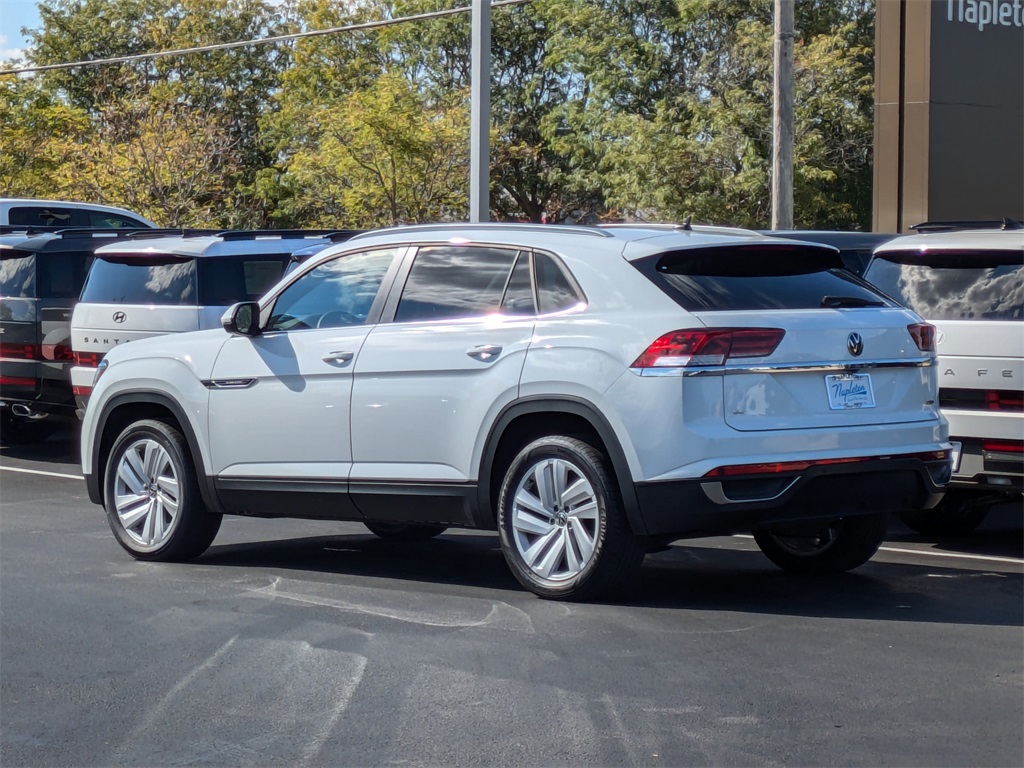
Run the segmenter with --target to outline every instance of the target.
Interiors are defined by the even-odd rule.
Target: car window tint
[[[301,276],[284,290],[276,300],[267,330],[290,330],[358,325],[366,322],[384,277],[397,256],[397,249],[383,249],[345,255],[328,261],[315,267]]]
[[[813,309],[832,306],[855,307],[896,305],[844,267],[836,251],[804,246],[746,245],[714,248],[680,250],[633,261],[633,265],[687,311],[772,310]]]
[[[52,207],[26,206],[24,207],[12,207],[8,212],[9,225],[56,226],[72,226],[72,209]]]
[[[919,254],[912,254],[902,258],[899,254],[876,256],[868,268],[866,279],[886,293],[929,320],[1024,320],[1024,266],[1020,252],[1003,252],[987,258],[981,253],[957,258],[952,255],[935,252],[926,258]]]
[[[195,259],[145,255],[122,257],[106,256],[95,259],[82,294],[82,301],[92,303],[176,305],[198,305],[196,268]]]
[[[15,298],[36,298],[36,272],[35,268],[36,254],[14,250],[2,250],[0,258],[0,296]]]
[[[535,257],[535,266],[539,307],[540,313],[549,313],[567,309],[579,304],[582,300],[556,262],[548,255],[537,253]]]
[[[202,306],[228,306],[237,302],[257,300],[281,278],[288,260],[287,254],[269,256],[264,254],[257,256],[222,257],[202,259],[199,266],[199,301]]]
[[[108,213],[86,211],[89,227],[106,228],[149,228],[143,222]]]
[[[38,294],[40,298],[79,298],[92,258],[91,253],[68,252],[40,254],[37,263]]]
[[[475,316],[499,312],[504,291],[518,252],[513,250],[468,246],[434,246],[419,249],[404,288],[395,318],[396,322],[422,321]]]
[[[535,311],[534,297],[530,267],[530,252],[521,252],[514,267],[502,300],[501,310],[503,314],[524,315],[532,315]]]

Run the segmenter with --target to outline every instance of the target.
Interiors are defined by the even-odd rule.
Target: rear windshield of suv
[[[640,259],[633,264],[677,303],[689,312],[879,307],[896,305],[845,268],[839,254],[829,249],[787,245],[740,245],[734,246],[674,251]]]
[[[867,280],[928,320],[1021,320],[1024,316],[1024,256],[1021,252],[1005,251],[933,251],[924,254],[918,251],[880,253],[872,261],[865,275]]]
[[[0,296],[11,298],[74,299],[79,297],[93,254],[80,252],[38,253],[15,250],[5,250],[0,261]]]
[[[82,294],[82,301],[90,303],[217,306],[227,306],[240,301],[257,300],[281,277],[288,261],[288,254],[229,257],[214,257],[198,259],[172,256],[132,255],[123,256],[110,254],[97,259]]]

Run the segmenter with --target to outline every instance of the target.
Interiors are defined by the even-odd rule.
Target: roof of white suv
[[[596,227],[571,225],[552,225],[494,222],[416,225],[402,226],[375,230],[356,235],[347,244],[398,244],[411,242],[446,242],[510,240],[513,236],[516,245],[541,249],[586,245],[587,250],[613,252],[633,260],[669,249],[710,247],[734,244],[763,243],[767,245],[784,244],[788,241],[771,238],[754,231],[728,227],[650,224],[608,225]],[[830,247],[790,241],[790,245],[836,251]]]
[[[976,229],[901,236],[881,245],[875,250],[875,254],[913,250],[925,251],[930,250],[1024,250],[1024,230],[1011,230]]]

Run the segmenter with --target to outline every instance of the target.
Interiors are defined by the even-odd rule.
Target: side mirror
[[[260,335],[261,331],[260,324],[260,307],[258,302],[242,302],[232,305],[223,316],[221,321],[224,328],[228,333],[253,337]]]

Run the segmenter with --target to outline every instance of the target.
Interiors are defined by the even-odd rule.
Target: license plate
[[[872,408],[876,405],[873,393],[870,374],[835,374],[824,376],[829,400],[829,407],[833,410],[842,410],[862,408]]]
[[[962,448],[962,442],[951,441],[952,451],[952,470],[954,473],[958,471]]]

